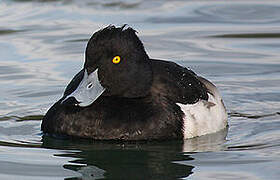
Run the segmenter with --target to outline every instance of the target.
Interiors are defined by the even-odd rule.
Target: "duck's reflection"
[[[54,156],[73,157],[73,161],[65,164],[64,168],[79,172],[81,177],[66,178],[69,180],[80,179],[86,180],[91,179],[174,179],[188,177],[192,172],[193,166],[180,164],[180,162],[193,160],[190,154],[183,152],[212,151],[217,151],[223,149],[227,130],[225,130],[217,133],[183,141],[153,142],[121,143],[111,142],[90,142],[87,140],[60,140],[52,138],[46,136],[42,138],[44,148],[52,148],[65,150],[65,154],[57,154]]]

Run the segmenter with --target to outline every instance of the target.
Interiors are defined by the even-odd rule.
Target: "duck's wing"
[[[189,104],[193,104],[201,100],[208,100],[208,91],[205,85],[200,81],[198,76],[194,72],[187,68],[180,66],[173,62],[166,61],[160,60],[156,60],[152,59],[153,71],[153,78],[152,93],[157,93],[166,97],[176,103]]]
[[[201,77],[197,78],[204,84],[207,89],[208,93],[208,100],[200,100],[194,104],[185,104],[177,103],[178,106],[180,106],[181,110],[184,114],[183,119],[183,129],[184,138],[186,139],[204,135],[217,132],[227,127],[227,113],[223,101],[219,92],[215,85],[209,81]]]
[[[216,86],[206,79],[196,75],[194,72],[189,69],[180,66],[175,63],[158,60],[153,60],[153,82],[152,91],[160,97],[162,96],[167,97],[167,103],[170,107],[174,102],[180,109],[176,114],[181,114],[182,131],[184,139],[186,139],[213,133],[226,128],[227,124],[227,113],[220,94]]]

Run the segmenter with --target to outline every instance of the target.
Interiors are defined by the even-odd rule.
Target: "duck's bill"
[[[84,107],[91,105],[105,90],[105,89],[100,83],[98,77],[98,69],[95,70],[95,71],[88,75],[87,71],[85,68],[83,78],[77,88],[60,103],[65,104],[63,103],[67,104],[67,101],[71,100],[72,104],[79,106]],[[74,97],[74,99],[76,100],[72,101]]]

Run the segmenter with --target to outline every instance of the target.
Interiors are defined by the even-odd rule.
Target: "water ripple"
[[[258,38],[280,38],[280,33],[245,33],[241,34],[223,34],[210,36],[208,37],[223,38],[255,38],[253,39]]]
[[[206,4],[208,5],[203,5],[199,6],[190,13],[188,11],[184,11],[188,13],[181,13],[182,15],[178,16],[177,14],[172,17],[160,17],[148,18],[147,21],[155,23],[209,23],[232,24],[242,24],[246,25],[251,24],[261,24],[280,23],[280,14],[279,10],[280,6],[267,4],[250,4],[237,2],[230,4],[222,3],[214,5]],[[184,8],[188,9],[187,5],[182,7],[176,7],[183,12]]]

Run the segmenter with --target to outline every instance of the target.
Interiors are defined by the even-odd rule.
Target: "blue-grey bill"
[[[85,107],[91,105],[105,90],[105,89],[100,83],[98,77],[98,69],[95,70],[95,71],[88,75],[88,73],[86,69],[84,71],[84,76],[82,80],[74,92],[73,92],[65,98],[62,102],[62,103],[66,100],[71,97],[73,97],[79,102],[78,106]]]

